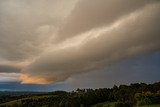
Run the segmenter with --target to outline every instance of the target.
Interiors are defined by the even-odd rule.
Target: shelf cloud
[[[160,2],[157,0],[136,0],[132,1],[124,0],[69,0],[68,1],[62,0],[52,0],[54,1],[46,0],[33,1],[21,0],[15,0],[15,2],[8,0],[4,1],[0,1],[0,60],[0,72],[11,73],[21,73],[17,80],[23,83],[41,84],[54,83],[66,80],[73,75],[83,73],[99,70],[110,64],[114,64],[124,59],[131,58],[144,54],[152,53],[160,50]],[[18,68],[11,70],[13,66]]]

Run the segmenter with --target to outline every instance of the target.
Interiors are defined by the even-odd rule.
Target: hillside
[[[113,88],[109,88],[91,89],[77,89],[76,91],[68,92],[62,91],[35,93],[30,92],[26,93],[20,92],[22,93],[14,92],[8,92],[8,95],[7,92],[1,92],[0,97],[0,107],[135,107],[139,106],[142,107],[146,107],[145,104],[148,107],[160,107],[160,105],[154,105],[156,104],[160,104],[160,82],[152,84],[138,83],[127,85],[114,86]]]

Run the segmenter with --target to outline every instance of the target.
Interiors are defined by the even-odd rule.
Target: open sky
[[[113,85],[126,84],[138,82],[152,83],[160,81],[160,4],[160,0],[0,0],[0,90],[19,91],[41,91],[64,90],[72,90],[78,88],[91,88],[112,87]]]

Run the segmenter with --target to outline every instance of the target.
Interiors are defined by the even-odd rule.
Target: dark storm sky
[[[2,0],[0,3],[0,89],[3,90],[25,90],[49,90],[60,89],[69,90],[78,87],[89,87],[93,88],[104,87],[110,87],[116,84],[127,84],[133,82],[147,82],[147,83],[159,81],[160,61],[159,63],[160,55],[160,0],[81,0],[34,0],[30,1],[26,0]]]

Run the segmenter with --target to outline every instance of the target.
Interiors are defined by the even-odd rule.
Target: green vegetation
[[[19,106],[24,105],[24,101],[38,101],[46,99],[53,97],[55,96],[50,95],[46,96],[48,95],[45,96],[35,96],[27,98],[23,98],[18,100],[11,101],[1,104],[0,106]],[[28,107],[28,104],[27,105]]]
[[[159,83],[149,84],[140,83],[132,84],[128,86],[126,85],[114,86],[113,88],[109,88],[91,89],[78,89],[75,91],[71,92],[59,91],[44,93],[27,93],[29,94],[20,93],[0,94],[0,107],[160,107],[160,105],[154,105],[156,104],[160,104],[160,81]]]
[[[95,105],[91,106],[92,107],[114,107],[115,103],[116,102],[106,102],[102,103],[99,103]]]
[[[103,103],[99,103],[95,105],[91,106],[92,107],[115,107],[115,102],[105,102]],[[136,107],[160,107],[160,104],[155,104],[153,105],[149,105],[137,106],[133,106]],[[122,107],[124,107],[123,105]]]
[[[146,105],[140,107],[160,107],[160,104],[155,104],[157,105]]]

